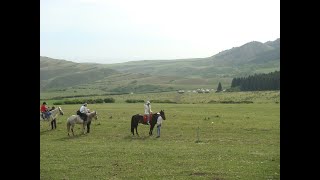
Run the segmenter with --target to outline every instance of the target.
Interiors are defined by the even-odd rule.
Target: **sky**
[[[252,41],[266,42],[275,40],[280,37],[280,0],[154,0],[40,0],[40,56],[45,56],[57,59],[63,59],[75,62],[91,62],[109,64],[140,60],[163,60],[193,58],[203,58],[212,56],[224,50],[239,46]]]

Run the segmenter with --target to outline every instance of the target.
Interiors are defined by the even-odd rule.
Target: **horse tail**
[[[68,118],[67,125],[67,130],[69,134],[71,124]]]
[[[134,118],[135,116],[136,115],[132,116],[131,123],[131,132],[134,133]]]

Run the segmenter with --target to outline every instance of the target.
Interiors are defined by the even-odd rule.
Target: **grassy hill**
[[[120,73],[112,69],[102,67],[100,64],[90,63],[76,63],[69,61],[53,59],[46,57],[40,57],[40,90],[56,89],[70,87],[78,85],[91,83],[114,74],[118,74]]]
[[[203,58],[169,60],[159,60],[147,61],[149,60],[130,62],[107,65],[105,66],[116,70],[122,72],[143,73],[157,75],[167,75],[185,77],[191,78],[196,77],[208,78],[209,77],[233,77],[245,74],[253,74],[259,72],[268,72],[280,69],[280,38],[276,40],[263,43],[254,41],[243,45],[239,47],[235,47],[231,49],[223,51],[211,57]]]
[[[83,63],[79,63],[63,60],[59,60],[40,56],[40,93],[62,91],[65,93],[84,94],[123,93],[128,93],[132,92],[136,93],[155,92],[172,91],[180,89],[193,89],[204,88],[215,89],[220,81],[224,89],[230,87],[231,81],[233,77],[250,75],[256,73],[268,73],[276,70],[280,70],[280,39],[264,43],[253,41],[238,47],[223,51],[213,56],[205,58],[182,59],[170,60],[154,60],[134,61],[125,63],[111,64]]]
[[[41,77],[40,82],[40,94],[52,92],[54,94],[58,92],[65,94],[88,94],[86,95],[94,94],[117,93],[128,93],[132,92],[136,93],[155,92],[172,91],[189,88],[193,89],[202,88],[216,88],[214,87],[220,80],[223,83],[230,84],[231,80],[227,78],[202,78],[196,77],[190,78],[178,76],[162,75],[152,75],[145,73],[134,73],[125,71],[121,72],[108,68],[101,64],[91,64],[75,63],[67,61],[45,58],[45,62],[40,58],[41,67],[40,72]]]

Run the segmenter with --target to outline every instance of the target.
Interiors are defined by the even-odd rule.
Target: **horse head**
[[[98,111],[93,111],[88,114],[88,118],[92,119],[93,117],[96,121],[98,119],[97,112]]]
[[[165,114],[163,109],[162,111],[161,109],[160,114],[160,116],[164,119],[162,120],[166,120]]]
[[[60,114],[60,115],[64,115],[64,113],[61,108],[60,106],[58,107]]]
[[[94,111],[95,115],[94,114],[94,119],[97,120],[98,118],[97,111]]]

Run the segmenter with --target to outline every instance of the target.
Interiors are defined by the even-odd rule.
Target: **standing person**
[[[56,118],[51,121],[51,126],[53,130],[55,128],[56,130]],[[55,109],[55,107],[53,106],[50,111]]]
[[[51,114],[51,113],[48,108],[46,102],[43,102],[43,103],[40,108],[41,112],[44,116],[41,116],[45,119],[48,118]]]
[[[151,107],[150,101],[146,101],[145,105],[144,103],[144,107],[145,113],[143,114],[147,115],[147,124],[150,125],[150,120],[151,116],[150,118],[152,112]]]
[[[87,103],[84,103],[80,108],[79,112],[80,110],[80,118],[81,116],[84,118],[82,118],[85,122],[87,119],[87,114],[88,112]]]
[[[161,115],[159,115],[157,119],[157,137],[155,138],[159,138],[160,136],[160,131],[163,119]]]

